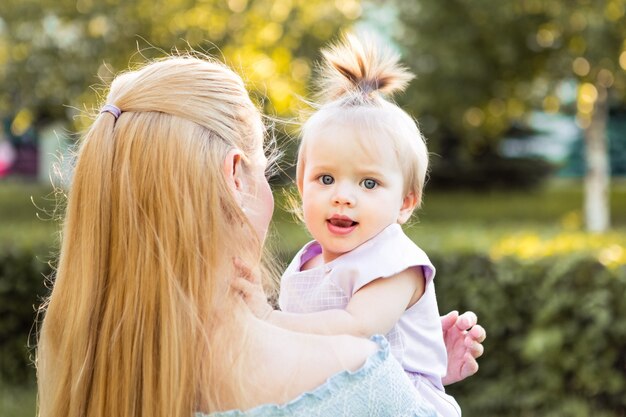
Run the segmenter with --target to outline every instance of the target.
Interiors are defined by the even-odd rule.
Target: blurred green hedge
[[[47,292],[45,285],[45,277],[50,275],[52,269],[47,261],[41,258],[42,248],[25,245],[17,245],[10,247],[0,247],[0,318],[0,380],[11,383],[25,383],[34,380],[34,368],[32,364],[33,352],[32,348],[35,344],[36,328],[35,324],[36,311]]]
[[[457,398],[466,416],[626,416],[626,266],[608,268],[591,257],[575,255],[546,258],[536,261],[521,261],[510,257],[495,261],[483,254],[449,253],[430,255],[438,270],[436,283],[440,310],[446,312],[454,309],[475,311],[488,333],[479,373],[468,380],[448,387],[448,392]],[[50,267],[43,261],[36,258],[32,249],[6,249],[0,253],[0,313],[3,318],[0,328],[0,377],[9,382],[21,382],[33,377],[33,367],[29,364],[31,352],[26,346],[30,335],[33,342],[35,310],[45,293],[44,276],[50,274]]]
[[[622,265],[609,269],[591,257],[576,255],[547,258],[531,262],[524,262],[510,258],[495,262],[483,255],[452,255],[430,256],[438,270],[436,282],[440,311],[445,312],[454,309],[475,311],[488,334],[479,373],[468,380],[448,387],[448,392],[458,398],[465,416],[626,416],[626,274],[626,266]]]

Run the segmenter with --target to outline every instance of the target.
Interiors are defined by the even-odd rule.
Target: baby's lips
[[[334,226],[348,228],[358,223],[354,221],[350,218],[346,216],[342,216],[336,215],[327,220],[329,221],[328,222]]]

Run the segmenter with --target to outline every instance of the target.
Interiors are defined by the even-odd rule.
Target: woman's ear
[[[235,196],[238,196],[243,190],[243,180],[242,151],[236,148],[229,150],[223,162],[223,171],[227,184],[232,190]]]
[[[408,221],[417,205],[419,200],[418,196],[415,193],[411,192],[405,196],[397,219],[398,224],[403,224]]]

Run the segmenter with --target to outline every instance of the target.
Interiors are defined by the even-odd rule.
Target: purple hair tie
[[[105,104],[102,108],[100,113],[108,112],[114,116],[116,120],[118,119],[122,112],[119,108],[114,105],[110,104]]]

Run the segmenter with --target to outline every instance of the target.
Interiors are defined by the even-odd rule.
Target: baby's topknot
[[[399,55],[370,37],[360,39],[353,35],[347,33],[341,41],[322,51],[323,59],[321,70],[319,98],[324,103],[336,100],[344,96],[350,96],[356,94],[367,96],[376,92],[389,96],[405,89],[408,83],[414,76],[407,68],[399,64]]]

